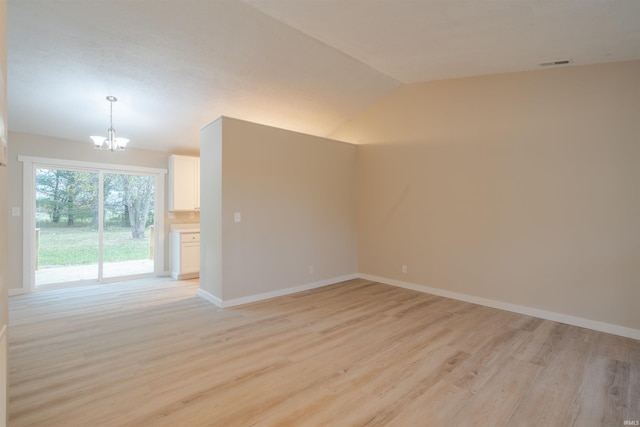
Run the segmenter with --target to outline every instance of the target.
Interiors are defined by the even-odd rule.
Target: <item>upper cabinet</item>
[[[200,209],[200,159],[197,157],[170,155],[169,160],[168,211],[195,211]]]

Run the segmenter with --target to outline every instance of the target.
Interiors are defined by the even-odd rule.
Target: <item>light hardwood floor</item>
[[[196,296],[197,283],[156,280],[46,291],[10,298],[10,426],[347,426],[376,425],[405,426],[622,426],[625,420],[640,420],[640,341],[633,340],[358,279],[281,298],[223,310]]]

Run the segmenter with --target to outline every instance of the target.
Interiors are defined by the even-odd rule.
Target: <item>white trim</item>
[[[62,166],[66,166],[81,169],[112,171],[136,172],[152,174],[167,174],[167,169],[115,164],[80,161],[63,159],[50,158],[19,155],[17,160],[20,162],[29,162],[45,166],[53,166],[57,167]]]
[[[7,329],[7,324],[3,325],[1,330],[0,333],[0,341],[5,337]]]
[[[212,303],[218,307],[222,307],[223,303],[223,301],[212,294],[206,291],[201,288],[199,288],[197,294],[204,299]]]
[[[29,291],[28,291],[23,288],[9,288],[8,291],[8,296],[14,296],[21,295],[29,293]]]
[[[253,295],[227,300],[223,300],[200,288],[198,291],[198,295],[207,300],[213,303],[220,308],[227,308],[246,304],[291,294],[322,287],[358,278],[358,274],[351,274],[349,275],[341,276],[301,285]]]
[[[359,274],[358,277],[364,279],[421,292],[458,300],[517,313],[531,316],[562,323],[594,330],[630,338],[640,340],[640,330],[593,320],[545,310],[474,296],[416,284],[412,283],[365,274]]]
[[[358,278],[416,291],[440,296],[466,302],[544,319],[603,332],[630,338],[640,340],[640,330],[560,313],[475,296],[421,285],[367,274],[352,274],[307,284],[234,299],[228,300],[223,300],[200,288],[197,292],[199,296],[221,308],[227,308],[300,292]]]

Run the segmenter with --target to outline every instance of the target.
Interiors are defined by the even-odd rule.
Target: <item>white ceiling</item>
[[[200,128],[221,115],[225,115],[326,137],[357,113],[402,84],[457,77],[538,69],[541,62],[568,59],[575,65],[640,59],[640,0],[183,0],[8,0],[8,118],[9,130],[90,142],[88,135],[106,135],[109,103],[103,98],[112,94],[120,99],[114,106],[114,128],[136,148],[155,148],[179,152],[198,152]]]

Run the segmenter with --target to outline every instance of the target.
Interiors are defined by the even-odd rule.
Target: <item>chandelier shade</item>
[[[113,103],[117,102],[117,98],[113,96],[107,96],[106,100],[110,102],[110,125],[107,131],[107,137],[99,136],[90,136],[94,143],[95,149],[114,151],[121,151],[125,150],[126,146],[129,141],[129,139],[114,136],[116,132],[113,126]]]

